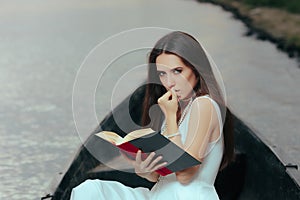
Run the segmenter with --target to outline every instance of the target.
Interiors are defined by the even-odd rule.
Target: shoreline
[[[210,3],[222,7],[223,9],[232,13],[234,18],[240,20],[244,23],[248,30],[244,35],[250,37],[254,37],[259,40],[265,41],[269,41],[274,44],[275,44],[278,49],[286,53],[291,58],[296,58],[299,64],[300,62],[300,33],[300,28],[296,30],[296,26],[292,26],[298,23],[298,27],[300,27],[300,19],[300,15],[294,14],[289,13],[285,11],[273,8],[261,7],[251,7],[239,2],[234,1],[222,0],[196,0],[200,3]],[[276,25],[280,25],[285,21],[288,16],[290,25],[295,31],[289,31],[292,29],[285,27],[279,27]],[[270,16],[274,17],[274,13],[277,15],[276,20],[270,19]],[[269,18],[265,19],[267,15]],[[300,63],[298,67],[300,68]],[[261,14],[265,14],[264,16]]]

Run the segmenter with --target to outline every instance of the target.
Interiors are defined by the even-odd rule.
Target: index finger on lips
[[[163,100],[168,101],[169,99],[172,94],[173,93],[169,90],[162,96]]]
[[[171,93],[172,92],[168,91],[158,99],[158,103],[161,103],[169,100],[170,95],[171,97]]]
[[[172,100],[176,100],[177,102],[177,95],[174,89],[171,89],[172,99]]]

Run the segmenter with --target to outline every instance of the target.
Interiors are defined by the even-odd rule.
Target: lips
[[[178,99],[180,99],[181,95],[180,97],[179,91],[181,90],[174,89],[174,90],[176,94]]]

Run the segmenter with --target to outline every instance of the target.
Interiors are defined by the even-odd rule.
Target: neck
[[[181,101],[184,102],[189,102],[192,98],[196,97],[196,94],[193,90],[188,96],[183,99],[179,100]]]
[[[191,100],[192,102],[193,97],[188,98],[184,99],[183,99],[179,101],[179,103],[182,111],[183,110],[184,110],[186,106],[190,103]]]

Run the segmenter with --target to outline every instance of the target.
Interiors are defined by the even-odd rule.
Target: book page
[[[120,143],[124,143],[135,139],[138,138],[145,136],[151,133],[156,132],[152,129],[150,128],[146,128],[144,129],[140,129],[133,131],[129,133],[124,137],[122,142]]]
[[[119,136],[119,135],[113,132],[109,131],[102,131],[96,134],[95,135],[113,144],[117,144],[116,145],[120,143],[122,143],[123,139],[123,138]]]

